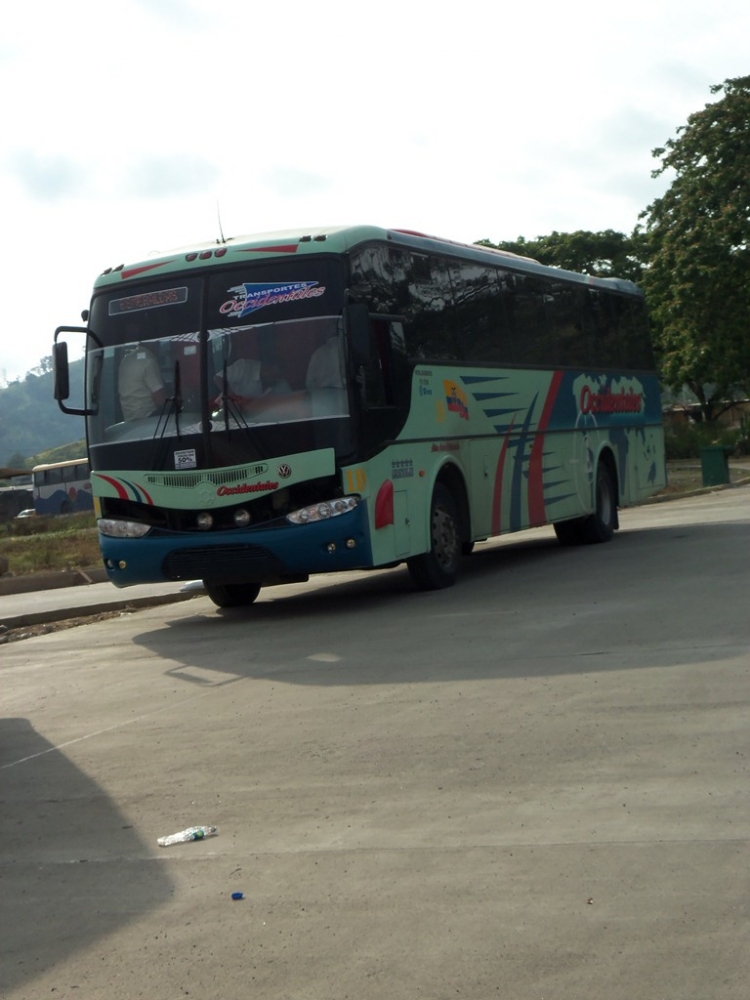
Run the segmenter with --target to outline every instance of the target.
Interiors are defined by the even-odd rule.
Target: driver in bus
[[[341,358],[338,337],[334,334],[321,343],[310,359],[306,376],[306,390],[311,391],[318,389],[339,389],[344,387],[344,378],[341,366]]]
[[[168,398],[168,394],[163,382],[157,358],[151,350],[142,344],[135,344],[127,351],[120,364],[118,375],[118,392],[124,421],[132,421],[157,414]]]

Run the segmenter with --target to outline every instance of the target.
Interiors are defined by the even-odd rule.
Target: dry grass
[[[8,561],[7,571],[15,577],[41,572],[83,569],[100,564],[101,559],[97,532],[92,514],[31,518],[13,521],[4,526],[4,532],[0,537],[0,558]]]

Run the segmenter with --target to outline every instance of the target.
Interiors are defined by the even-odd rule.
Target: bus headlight
[[[234,524],[238,527],[245,527],[250,523],[251,519],[250,512],[243,508],[241,508],[234,512],[233,518]]]
[[[196,518],[196,523],[198,528],[205,531],[210,530],[213,525],[213,516],[208,512],[199,512]]]
[[[292,524],[305,524],[327,520],[353,510],[360,502],[358,496],[349,496],[305,507],[286,515],[286,519]]]
[[[152,526],[143,523],[105,518],[97,520],[97,526],[100,533],[108,537],[123,538],[139,538],[148,534]]]

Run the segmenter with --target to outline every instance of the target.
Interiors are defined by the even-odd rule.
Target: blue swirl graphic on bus
[[[298,281],[282,283],[252,283],[246,282],[228,289],[231,299],[222,304],[219,311],[222,315],[234,318],[241,318],[264,307],[319,297],[325,293],[325,286],[319,286],[318,281]]]

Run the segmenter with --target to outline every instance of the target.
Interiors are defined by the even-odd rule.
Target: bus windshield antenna
[[[217,199],[216,209],[217,207],[217,215],[220,237],[217,241],[217,243],[225,244],[226,240],[223,231],[221,220],[220,209],[220,205]]]

